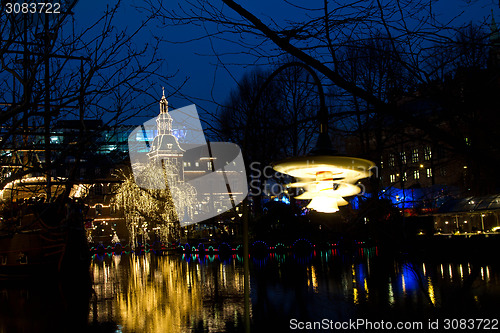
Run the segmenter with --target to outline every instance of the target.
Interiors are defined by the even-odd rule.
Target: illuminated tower
[[[183,157],[184,151],[180,146],[177,139],[173,134],[172,125],[173,120],[168,111],[168,102],[165,97],[163,89],[163,94],[159,103],[160,105],[160,112],[156,120],[157,126],[157,134],[152,143],[150,151],[148,154],[149,159],[154,163],[162,163],[169,179],[180,181],[184,181],[184,176]]]

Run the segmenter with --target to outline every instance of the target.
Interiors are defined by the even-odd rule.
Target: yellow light
[[[26,198],[38,196],[42,193],[45,193],[45,189],[44,185],[47,179],[45,176],[39,176],[35,177],[29,177],[15,180],[6,184],[0,191],[0,201],[5,200],[3,201],[14,199]],[[82,184],[76,184],[72,186],[70,193],[70,197],[77,198],[82,197],[86,194],[87,186]],[[61,193],[64,188],[60,185],[65,183],[67,179],[62,177],[51,177],[52,187],[53,193]]]
[[[424,168],[424,165],[422,164],[420,164],[420,168]]]
[[[311,201],[307,207],[315,210],[319,212],[332,213],[339,211],[338,206],[346,205],[349,203],[342,197],[351,196],[360,193],[361,189],[354,184],[360,179],[368,177],[371,175],[370,169],[375,166],[373,162],[367,160],[355,158],[335,156],[302,156],[304,157],[291,158],[278,163],[272,167],[277,171],[298,178],[298,182],[290,184],[290,187],[303,187],[306,192],[296,197],[296,199],[302,200],[306,199]]]
[[[432,281],[430,277],[428,277],[428,290],[429,296],[430,298],[432,303],[435,304],[436,300],[435,299],[435,295],[433,286]]]
[[[273,167],[276,171],[293,176],[298,178],[315,179],[318,173],[322,174],[323,172],[330,171],[332,176],[336,179],[343,179],[356,180],[365,178],[371,175],[369,169],[375,166],[373,162],[364,159],[333,156],[303,156],[301,157],[287,159],[274,165]]]
[[[327,197],[323,197],[319,196],[319,197],[312,199],[308,206],[307,207],[311,209],[313,209],[319,212],[328,213],[334,213],[338,211],[339,211],[337,201],[331,199]]]

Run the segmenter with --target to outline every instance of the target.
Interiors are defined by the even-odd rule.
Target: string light
[[[149,234],[152,230],[151,225],[148,225],[147,221],[152,221],[158,226],[158,235],[162,242],[168,242],[169,240],[178,238],[179,230],[179,214],[185,212],[191,216],[196,202],[196,192],[192,185],[180,181],[170,184],[162,190],[160,186],[152,187],[157,189],[145,189],[138,187],[132,174],[127,175],[122,172],[121,178],[125,180],[120,186],[113,201],[116,206],[124,212],[125,218],[131,237],[131,244],[135,248],[137,236],[141,236],[144,243],[149,238]],[[164,163],[164,172],[160,172],[155,164],[149,164],[142,171],[140,177],[145,179],[149,182],[158,184],[159,182],[166,183],[163,175],[176,172],[174,164]],[[175,196],[176,202],[181,203],[177,208],[173,202]]]

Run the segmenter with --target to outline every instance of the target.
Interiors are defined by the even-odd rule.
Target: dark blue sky
[[[221,104],[236,85],[236,81],[248,70],[248,66],[228,64],[224,69],[213,54],[212,47],[208,39],[187,43],[167,43],[162,46],[161,55],[165,60],[162,70],[166,76],[177,73],[175,78],[169,80],[170,86],[175,87],[188,78],[187,83],[179,94],[169,98],[170,105],[177,108],[195,103],[200,113],[203,109],[215,112],[216,106],[210,100],[214,99]],[[500,21],[500,11],[497,0],[441,0],[434,6],[434,10],[446,17],[452,17],[460,12],[464,13],[457,23],[462,23],[468,21],[480,21],[488,17],[492,8],[499,23]],[[276,0],[239,1],[239,3],[259,17],[270,17],[279,22],[297,13],[282,1]],[[154,23],[141,36],[140,41],[148,40],[152,34],[160,35],[170,41],[180,42],[205,35],[205,30],[195,25],[187,26],[160,28]],[[80,0],[74,10],[77,23],[83,26],[98,18],[106,8],[106,4],[114,4],[113,0]],[[142,18],[133,6],[138,1],[124,0],[117,22],[118,28],[127,28],[130,32],[139,24]],[[223,53],[230,51],[235,54],[230,57],[223,58],[237,64],[248,64],[255,60],[243,54],[244,49],[239,49],[234,44],[215,42],[214,46],[217,52]],[[159,98],[161,94],[161,84],[150,88]],[[184,1],[163,1],[173,8]],[[156,115],[157,111],[154,107],[150,114],[144,116],[148,118]],[[324,1],[318,1],[319,7]],[[168,86],[167,91],[173,91]],[[308,2],[309,7],[313,2]]]

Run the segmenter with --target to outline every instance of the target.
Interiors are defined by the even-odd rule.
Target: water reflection
[[[481,260],[470,262],[447,262],[443,263],[430,260],[423,262],[417,259],[397,259],[378,256],[376,249],[361,249],[358,253],[353,254],[334,251],[325,251],[302,256],[292,254],[284,256],[271,255],[252,260],[251,277],[253,316],[252,327],[263,330],[270,328],[279,331],[288,330],[290,318],[306,321],[320,321],[324,318],[336,321],[345,321],[350,319],[363,318],[394,320],[415,320],[426,321],[431,318],[474,317],[490,315],[496,318],[500,310],[500,281],[498,264],[486,263]]]
[[[97,298],[96,307],[89,320],[106,321],[112,320],[118,323],[120,329],[125,332],[190,332],[198,327],[210,332],[222,332],[227,330],[227,325],[237,325],[244,310],[243,285],[243,270],[237,260],[221,261],[213,257],[199,257],[195,255],[187,257],[171,256],[160,257],[148,253],[140,256],[133,255],[113,256],[96,257],[92,265],[95,282],[95,290]]]
[[[345,321],[358,318],[376,320],[414,320],[425,321],[438,317],[446,318],[497,317],[500,312],[500,266],[498,262],[489,262],[481,259],[446,262],[405,258],[398,259],[380,256],[376,248],[349,252],[338,249],[312,252],[304,255],[289,253],[274,253],[250,257],[250,315],[252,332],[288,331],[292,317],[301,321],[319,321],[326,318],[335,321]],[[106,332],[242,332],[244,327],[244,281],[242,257],[236,254],[222,258],[216,255],[179,255],[159,256],[148,253],[141,255],[132,254],[95,256],[91,267],[94,279],[94,294],[89,299],[75,293],[76,287],[63,292],[58,284],[46,284],[34,286],[30,284],[0,284],[0,332],[21,331],[37,332],[54,331],[73,331],[87,324],[87,332],[97,328]]]

